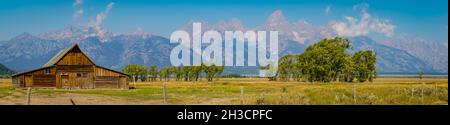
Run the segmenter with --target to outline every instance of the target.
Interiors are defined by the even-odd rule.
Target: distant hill
[[[14,73],[15,72],[9,69],[5,66],[2,64],[0,64],[0,75],[10,75]]]

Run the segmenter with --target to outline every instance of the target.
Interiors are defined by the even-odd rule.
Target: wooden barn
[[[128,80],[129,76],[127,74],[102,67],[97,65],[83,53],[77,44],[74,44],[70,47],[62,50],[44,65],[43,67],[33,70],[16,74],[13,75],[13,86],[18,87],[52,87],[64,89],[84,89],[107,88],[124,88],[128,89]]]

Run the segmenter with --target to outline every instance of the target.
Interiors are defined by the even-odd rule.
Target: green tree
[[[201,76],[201,74],[203,70],[204,65],[199,65],[201,66],[194,66],[192,69],[192,73],[195,81],[199,81],[199,79]]]
[[[139,79],[143,77],[146,77],[146,72],[147,74],[145,67],[141,66],[137,64],[129,64],[131,65],[126,65],[123,69],[122,71],[127,74],[133,77],[134,82],[138,81],[136,80]]]
[[[214,78],[219,79],[221,76],[225,68],[224,66],[217,66],[217,72],[216,70]]]
[[[419,75],[419,79],[423,79],[424,72],[422,71],[420,71],[418,75]]]
[[[178,81],[182,80],[183,76],[183,66],[178,66],[180,67],[177,67],[175,72],[176,80],[177,81]]]
[[[224,66],[217,66],[214,64],[210,66],[204,66],[204,70],[203,70],[205,74],[206,79],[209,81],[214,81],[214,79],[220,77],[220,76],[223,72],[224,70]]]
[[[274,75],[273,69],[274,71],[273,66],[275,65],[274,62],[270,61],[269,60],[268,65],[264,66],[260,66],[259,69],[262,70],[268,71],[263,74],[259,74],[262,75],[264,76],[262,77],[266,77],[270,80],[268,81],[276,81],[279,75],[279,74],[278,70]]]
[[[182,74],[184,78],[184,81],[190,81],[191,72],[191,68],[193,67],[190,66],[184,66],[183,69],[183,73]]]
[[[159,71],[160,80],[161,82],[164,78],[164,80],[169,81],[173,74],[176,74],[177,70],[177,67],[171,66],[167,67],[165,67],[161,68],[160,73]]]
[[[346,82],[353,82],[353,81],[355,78],[355,64],[351,57],[346,57],[346,61],[345,61],[343,69],[339,77],[339,80],[337,81]]]
[[[150,81],[156,81],[156,79],[158,76],[158,67],[155,65],[151,65],[153,66],[150,66],[148,73]]]
[[[349,40],[344,38],[337,38],[330,39],[325,39],[313,45],[308,47],[298,58],[298,63],[302,63],[297,65],[302,68],[302,74],[308,74],[303,77],[311,82],[317,81],[324,82],[328,82],[336,80],[339,75],[342,71],[344,67],[345,63],[345,57],[349,56],[345,52],[345,50],[351,48]]]
[[[324,39],[308,47],[307,48],[304,53],[293,55],[288,54],[279,59],[278,70],[275,80],[278,79],[282,81],[288,81],[292,79],[296,81],[305,80],[311,82],[326,82],[337,81],[352,82],[356,79],[361,82],[368,81],[366,80],[372,81],[376,76],[376,56],[371,50],[357,52],[353,55],[345,51],[352,48],[348,39],[336,37],[331,39]]]
[[[295,56],[290,54],[286,54],[288,55],[283,56],[279,59],[278,68],[278,72],[277,74],[280,80],[285,81],[289,81],[293,76],[294,78],[294,73],[296,69],[296,67],[294,65],[296,62]]]
[[[372,82],[373,80],[376,76],[376,54],[374,53],[370,50],[366,50],[364,51],[360,51],[354,54],[353,59],[353,61],[355,65],[355,70],[356,78],[357,78],[359,82],[364,82],[368,80]]]

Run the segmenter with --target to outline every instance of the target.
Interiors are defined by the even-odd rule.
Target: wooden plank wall
[[[62,72],[93,72],[94,70],[93,66],[89,65],[78,65],[80,66],[74,65],[60,65],[56,67],[57,71]]]
[[[120,88],[129,88],[128,83],[128,78],[125,76],[121,76],[119,79],[119,84]]]
[[[95,76],[94,81],[96,88],[128,88],[128,80],[125,75],[100,67],[95,67]]]
[[[33,76],[31,75],[27,75],[23,76],[25,77],[25,87],[33,87]]]
[[[96,76],[94,79],[94,83],[96,88],[120,88],[119,80],[119,76]]]
[[[19,79],[20,87],[25,87],[25,84],[24,75],[20,76]]]
[[[56,78],[58,79],[58,83],[57,87],[62,88],[69,89],[91,89],[95,87],[94,85],[93,78],[93,73],[87,73],[88,76],[86,77],[80,77],[75,73],[71,72],[73,73],[67,73],[67,83],[62,83],[63,81],[62,76],[60,75]]]
[[[56,87],[56,77],[53,75],[33,75],[33,87]]]
[[[55,78],[56,71],[54,67],[50,68],[48,68],[39,70],[32,73],[33,79],[33,87],[56,87],[56,76]],[[46,74],[45,71],[46,69],[50,70],[50,74]]]
[[[13,77],[12,80],[13,87],[16,88],[20,87],[19,80],[20,77]]]

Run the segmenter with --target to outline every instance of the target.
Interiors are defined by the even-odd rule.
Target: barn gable
[[[43,67],[47,67],[57,65],[95,65],[92,60],[83,53],[77,44],[73,44],[71,47],[61,50],[61,51],[47,62]],[[73,60],[77,60],[78,61],[73,61]]]

